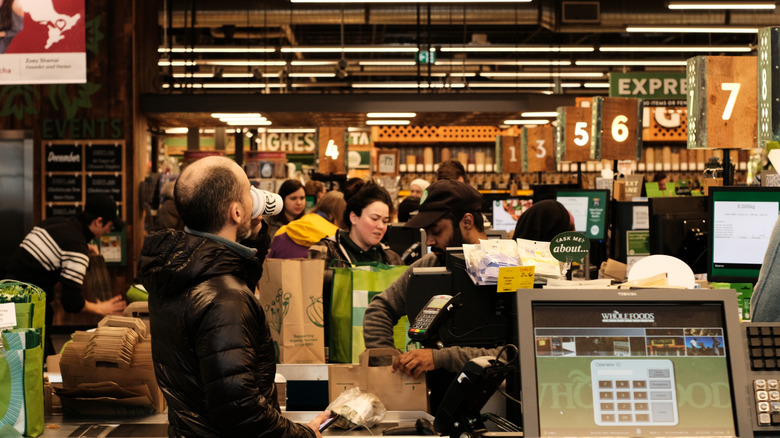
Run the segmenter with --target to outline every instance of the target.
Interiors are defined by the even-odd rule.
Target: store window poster
[[[86,66],[85,11],[84,0],[0,0],[0,84],[86,83]]]

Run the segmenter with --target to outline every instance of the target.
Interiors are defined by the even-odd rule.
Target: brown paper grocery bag
[[[322,301],[322,291],[325,260],[295,259],[276,259],[270,258],[265,260],[263,274],[258,286],[258,296],[266,315],[277,352],[277,362],[287,364],[310,364],[325,363],[324,342],[324,317]]]
[[[353,387],[359,387],[362,391],[375,394],[383,404],[387,410],[408,411],[422,411],[429,412],[426,381],[424,374],[418,378],[411,377],[401,372],[392,372],[392,364],[393,358],[400,355],[399,350],[388,348],[366,349],[360,356],[359,365],[332,365],[328,366],[329,382],[329,400],[332,401],[344,391]]]

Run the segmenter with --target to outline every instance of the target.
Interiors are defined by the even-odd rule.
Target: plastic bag
[[[335,425],[344,429],[351,429],[357,427],[364,427],[369,428],[377,424],[383,420],[387,412],[384,406],[376,395],[360,391],[359,387],[354,387],[341,393],[334,401],[330,403],[327,409],[342,416],[336,421]]]

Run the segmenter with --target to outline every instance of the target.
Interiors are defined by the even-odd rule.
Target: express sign
[[[636,97],[646,99],[686,99],[687,87],[687,79],[685,73],[671,72],[667,73],[609,73],[610,93],[610,97]]]

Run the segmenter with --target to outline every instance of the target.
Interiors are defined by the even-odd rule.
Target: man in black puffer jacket
[[[317,429],[328,413],[324,412],[306,426],[293,423],[280,415],[274,383],[276,369],[274,349],[265,315],[253,292],[261,273],[264,253],[238,243],[259,243],[263,217],[252,220],[253,203],[248,177],[234,161],[223,157],[207,157],[190,164],[177,180],[175,192],[176,206],[187,228],[183,231],[167,230],[152,235],[145,241],[138,266],[138,275],[148,292],[153,355],[156,377],[168,403],[169,437],[321,437]]]

